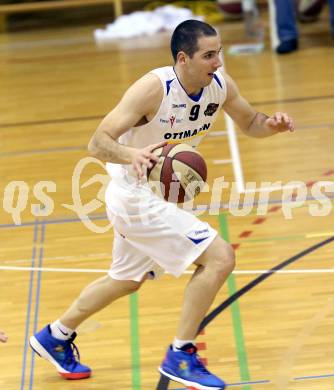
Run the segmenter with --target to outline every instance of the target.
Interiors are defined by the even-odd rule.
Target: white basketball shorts
[[[179,208],[174,204],[165,201],[154,195],[148,187],[138,185],[135,189],[120,186],[111,181],[107,188],[106,193],[107,214],[114,227],[113,259],[109,275],[113,278],[119,280],[128,280],[141,281],[146,274],[155,278],[166,272],[178,277],[205,251],[217,235],[217,231],[205,222],[200,221],[197,217]]]

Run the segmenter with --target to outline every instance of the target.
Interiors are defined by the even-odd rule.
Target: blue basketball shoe
[[[160,372],[167,377],[186,386],[194,387],[199,390],[220,390],[225,388],[225,383],[220,379],[208,371],[200,360],[199,356],[197,354],[197,348],[192,344],[187,344],[177,351],[174,351],[172,346],[169,347],[165,358],[162,364],[159,368]]]
[[[89,377],[91,374],[91,369],[88,367],[80,363],[80,359],[79,352],[73,341],[76,337],[76,333],[74,333],[69,340],[60,340],[52,336],[50,326],[48,325],[41,330],[41,331],[30,337],[30,346],[38,355],[49,361],[54,365],[61,376],[67,379],[81,379]]]

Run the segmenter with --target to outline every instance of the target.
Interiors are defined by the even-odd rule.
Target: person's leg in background
[[[331,29],[331,33],[334,40],[334,0],[329,0],[330,14]]]
[[[298,49],[298,32],[296,22],[296,18],[294,0],[275,0],[274,2],[275,6],[276,18],[275,17],[276,22],[277,32],[279,43],[275,51],[279,54],[285,54],[294,51]],[[334,0],[329,1],[334,2]]]

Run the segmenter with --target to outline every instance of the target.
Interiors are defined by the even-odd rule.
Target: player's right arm
[[[162,142],[158,144],[149,145],[143,149],[139,149],[120,144],[117,141],[119,137],[133,127],[148,121],[155,115],[161,103],[163,96],[163,89],[160,81],[157,76],[148,73],[132,85],[126,92],[118,104],[102,121],[89,142],[88,149],[91,155],[103,161],[122,164],[132,164],[138,176],[142,177],[144,174],[143,166],[151,167],[151,161],[157,162],[158,158],[153,152],[153,150],[166,144],[166,142]]]

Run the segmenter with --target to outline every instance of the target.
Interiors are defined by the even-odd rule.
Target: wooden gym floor
[[[113,107],[129,84],[152,68],[170,64],[168,37],[123,42],[98,48],[92,40],[92,28],[67,28],[0,35],[1,118],[0,123],[0,190],[5,202],[0,211],[1,328],[9,335],[9,342],[0,346],[0,388],[5,390],[24,389],[44,390],[133,389],[151,390],[156,388],[158,376],[156,369],[164,355],[165,349],[174,336],[184,286],[189,277],[189,272],[177,280],[166,274],[159,282],[147,282],[139,293],[122,299],[84,323],[79,330],[78,344],[83,362],[93,367],[93,378],[72,383],[62,380],[48,363],[32,355],[26,343],[30,334],[59,316],[85,285],[106,271],[111,260],[112,230],[100,235],[88,229],[74,211],[64,205],[73,205],[71,179],[76,164],[87,155],[87,142],[103,116]],[[258,216],[256,204],[244,217],[236,216],[235,204],[229,211],[225,206],[231,192],[224,193],[220,206],[214,203],[211,214],[206,211],[201,217],[217,228],[236,247],[237,265],[235,273],[218,295],[212,309],[220,305],[236,292],[248,285],[242,296],[210,322],[198,339],[201,356],[206,359],[211,370],[226,379],[228,383],[242,389],[296,389],[325,390],[334,388],[334,242],[329,241],[334,235],[332,203],[333,187],[326,194],[328,211],[326,216],[311,216],[310,207],[321,206],[309,192],[316,181],[334,181],[334,48],[330,41],[327,21],[325,16],[313,26],[302,26],[301,50],[289,56],[278,57],[267,48],[261,54],[235,57],[225,55],[226,66],[247,99],[259,110],[270,114],[277,110],[287,111],[295,120],[297,132],[262,140],[247,138],[237,130],[240,158],[245,182],[255,182],[258,190],[263,182],[280,182],[287,186],[284,193],[277,191],[270,194],[268,212]],[[199,148],[207,160],[210,174],[209,183],[216,177],[224,176],[227,182],[234,181],[233,164],[222,161],[231,159],[223,114],[222,113],[212,132]],[[107,225],[103,204],[96,198],[101,185],[99,180],[105,173],[100,165],[91,163],[85,167],[79,183],[83,206],[95,199],[90,215],[93,223],[102,229]],[[54,207],[49,216],[36,216],[36,192],[40,181],[54,182],[56,187],[49,193]],[[307,184],[309,199],[297,208],[288,199],[292,180]],[[226,48],[242,39],[242,23],[220,25]],[[11,205],[9,182],[23,181],[19,205]],[[292,263],[274,274],[263,273],[289,259]],[[204,205],[210,203],[210,194],[200,194],[197,204]],[[22,225],[15,225],[12,214],[8,212],[11,206],[17,210],[15,218]],[[248,284],[262,275],[268,276],[258,283]],[[97,181],[82,185],[94,176]],[[171,390],[183,387],[170,383]],[[256,191],[256,200],[265,193]],[[292,219],[286,218],[291,209]]]

